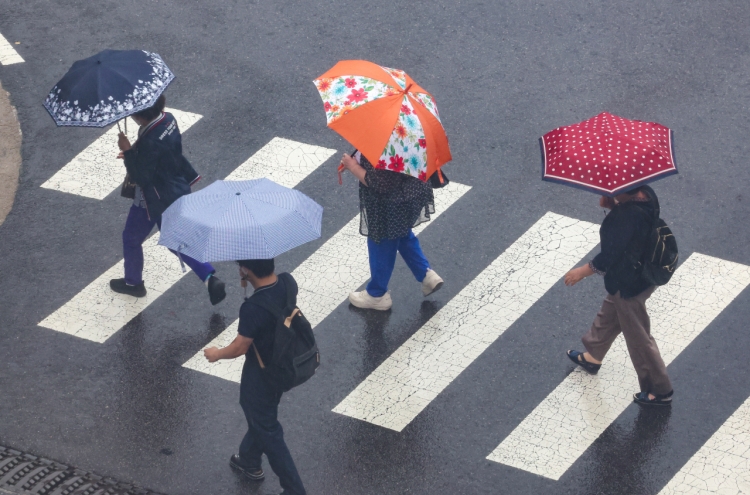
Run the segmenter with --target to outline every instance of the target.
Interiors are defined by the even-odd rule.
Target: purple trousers
[[[125,228],[122,234],[125,278],[126,284],[137,285],[143,282],[142,276],[144,261],[142,245],[155,225],[160,227],[161,219],[155,220],[150,219],[146,209],[132,205],[127,218]],[[208,263],[202,263],[184,254],[179,254],[170,249],[172,253],[181,257],[185,264],[189,266],[203,282],[216,270]]]

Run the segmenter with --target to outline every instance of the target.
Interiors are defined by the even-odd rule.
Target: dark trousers
[[[306,492],[287,446],[284,440],[283,429],[277,418],[279,402],[282,394],[271,388],[262,377],[260,367],[255,363],[247,362],[243,369],[240,388],[240,404],[246,417],[248,425],[248,430],[240,445],[239,453],[242,463],[252,469],[261,467],[261,456],[265,453],[272,469],[278,477],[285,494],[296,495],[305,495]],[[253,355],[245,359],[256,359]]]
[[[659,395],[666,394],[672,390],[672,386],[656,342],[650,332],[650,322],[645,303],[656,288],[652,286],[635,297],[624,299],[619,294],[607,295],[589,331],[582,339],[585,349],[597,360],[602,361],[617,336],[622,333],[626,343],[630,357],[638,377],[641,391]]]
[[[125,280],[127,284],[137,285],[143,282],[142,275],[144,264],[144,258],[142,245],[156,224],[160,228],[161,218],[156,221],[149,218],[147,209],[132,205],[130,209],[122,235],[123,245]],[[181,257],[185,264],[189,266],[203,282],[216,270],[208,263],[202,263],[184,254],[178,254],[174,250],[169,251]]]
[[[368,248],[371,279],[366,288],[369,295],[375,297],[382,297],[387,291],[389,281],[395,265],[396,253],[400,253],[405,262],[419,283],[423,281],[429,267],[429,263],[422,251],[419,241],[411,230],[408,235],[397,239],[382,239],[378,243],[368,238]]]

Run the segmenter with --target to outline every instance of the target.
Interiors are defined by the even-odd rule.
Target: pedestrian
[[[371,280],[363,291],[349,293],[349,303],[360,308],[386,310],[392,307],[392,299],[387,289],[398,251],[418,282],[422,283],[422,292],[425,297],[440,289],[444,280],[431,268],[412,229],[419,224],[430,220],[430,215],[435,212],[433,192],[429,184],[414,176],[374,167],[360,151],[351,156],[344,154],[340,164],[359,180],[360,214],[360,234],[367,236]]]
[[[124,133],[119,133],[118,144],[121,151],[119,158],[124,159],[128,180],[134,184],[133,201],[122,233],[125,278],[111,279],[110,286],[113,291],[143,298],[147,293],[142,276],[144,261],[142,245],[155,225],[160,229],[162,213],[178,198],[190,192],[190,186],[201,178],[182,154],[181,135],[174,116],[164,111],[165,99],[163,93],[153,106],[132,115],[133,120],[139,125],[138,138],[132,146]],[[189,266],[207,287],[211,304],[216,305],[225,298],[225,285],[216,275],[212,264],[200,262],[186,255],[170,250]]]
[[[279,478],[284,494],[295,495],[305,495],[305,490],[284,438],[283,429],[278,420],[278,407],[282,393],[267,380],[262,372],[260,362],[268,363],[272,361],[276,319],[272,313],[255,302],[262,301],[273,307],[285,308],[288,303],[288,289],[287,284],[291,283],[296,305],[297,284],[290,274],[275,275],[274,259],[238,260],[242,288],[247,286],[248,281],[255,291],[241,306],[237,336],[231,344],[221,349],[211,347],[204,350],[205,358],[212,363],[220,359],[234,359],[244,354],[245,358],[240,385],[240,403],[248,424],[248,430],[239,446],[239,453],[231,456],[230,465],[251,480],[261,481],[265,476],[261,466],[264,452],[272,469]]]
[[[657,288],[641,276],[643,255],[653,226],[653,219],[659,208],[657,196],[649,186],[641,186],[611,198],[604,196],[600,198],[600,206],[611,210],[600,227],[601,252],[585,265],[571,270],[564,276],[566,286],[573,286],[584,278],[596,273],[604,276],[604,283],[608,294],[589,331],[583,336],[582,341],[586,351],[568,350],[567,355],[571,360],[590,374],[598,373],[607,352],[618,335],[622,333],[639,380],[640,392],[634,394],[634,401],[640,405],[671,406],[673,390],[665,365],[651,331],[646,301]]]

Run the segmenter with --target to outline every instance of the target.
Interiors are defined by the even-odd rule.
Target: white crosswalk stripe
[[[72,299],[41,322],[40,326],[97,342],[104,342],[184,276],[178,258],[163,247],[157,245],[158,237],[158,232],[144,243],[144,279],[148,292],[146,297],[140,298],[114,293],[109,289],[109,279],[123,277],[123,261],[119,262],[91,283]],[[334,154],[335,150],[328,149],[279,138],[274,138],[228,176],[227,180],[247,180],[268,177],[287,187],[294,187]]]
[[[366,242],[366,238],[359,233],[359,216],[356,216],[291,273],[298,283],[299,289],[297,302],[312,326],[316,326],[340,305],[347,298],[348,293],[360,286],[369,279],[369,267]],[[244,359],[224,360],[214,363],[207,363],[201,350],[183,365],[188,368],[239,383]],[[435,191],[436,213],[433,217],[433,221],[466,193],[471,188],[452,181],[447,187]],[[237,335],[238,321],[236,320],[207,346],[227,346]],[[417,235],[432,222],[419,225],[414,231]]]
[[[658,494],[662,495],[746,494],[750,494],[750,397],[740,406],[716,432],[680,470]]]
[[[598,244],[598,225],[551,213],[547,213],[493,262],[344,399],[333,411],[400,432],[464,370],[559,280],[561,276]]]
[[[117,141],[119,130],[117,126],[113,126],[51,177],[41,187],[94,199],[102,200],[122,184],[125,174],[125,170],[122,160],[117,159],[118,152]],[[173,114],[182,133],[186,131],[202,118],[202,115],[173,109],[165,110]],[[138,127],[131,120],[127,135],[131,142],[136,142]]]
[[[24,60],[16,51],[8,40],[0,34],[0,65],[8,65],[20,63],[24,63]]]
[[[488,459],[556,480],[560,478],[613,421],[632,403],[632,394],[640,389],[623,338],[619,337],[608,353],[599,374],[593,377],[578,369],[573,372],[540,404],[522,422],[488,457]],[[700,254],[695,252],[678,268],[669,284],[658,289],[647,302],[653,333],[666,364],[672,362],[750,283],[750,267]]]

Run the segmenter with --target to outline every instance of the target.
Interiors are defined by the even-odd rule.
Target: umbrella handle
[[[183,244],[180,244],[179,248],[178,246],[177,254],[180,261],[181,268],[183,273],[186,273],[186,270],[182,255],[181,250],[183,247],[187,247]]]
[[[127,134],[127,118],[126,116],[123,120],[124,128],[124,132],[126,136]],[[120,120],[116,121],[116,122],[118,129],[121,133],[123,132],[121,127],[120,126]]]
[[[343,181],[342,180],[342,172],[344,171],[345,167],[341,164],[337,167],[339,185],[342,185]],[[355,149],[349,156],[353,157],[357,152],[359,150]]]

